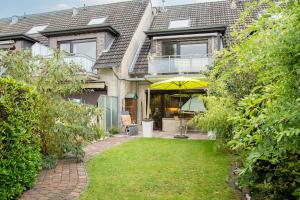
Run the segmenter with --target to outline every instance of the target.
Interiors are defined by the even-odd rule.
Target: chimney
[[[165,0],[162,0],[162,10],[165,10]]]
[[[77,15],[78,13],[78,11],[76,7],[73,7],[72,16],[73,17]]]
[[[14,15],[15,16],[12,16],[10,25],[16,24],[17,23],[19,19],[18,20],[18,16]]]

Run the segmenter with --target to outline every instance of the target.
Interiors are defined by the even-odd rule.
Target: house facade
[[[82,66],[83,72],[88,78],[85,87],[90,91],[82,94],[75,94],[69,97],[85,103],[102,106],[104,112],[105,128],[118,125],[121,112],[128,111],[136,123],[141,124],[142,119],[146,117],[147,105],[150,84],[173,77],[181,75],[197,79],[206,80],[205,74],[213,62],[214,54],[228,44],[229,36],[232,26],[243,9],[243,2],[238,0],[210,1],[201,3],[160,8],[154,8],[149,0],[135,0],[124,2],[85,7],[45,13],[0,19],[0,49],[20,50],[31,49],[33,55],[51,56],[54,50],[58,48],[70,54],[63,59],[69,63],[74,62]],[[159,112],[164,119],[170,119],[177,115],[179,106],[177,95],[179,91],[167,91],[151,90],[151,113]],[[200,88],[195,90],[184,91],[185,95],[206,94],[206,88]],[[157,128],[163,128],[159,124]],[[185,97],[186,102],[189,97]]]
[[[224,1],[209,1],[201,3],[166,7],[157,9],[149,30],[145,31],[146,36],[147,36],[129,73],[131,77],[141,78],[135,83],[137,96],[140,98],[137,101],[137,120],[140,124],[142,119],[146,117],[147,109],[149,109],[154,119],[159,121],[155,123],[155,128],[165,131],[174,131],[178,128],[176,122],[179,112],[179,108],[193,96],[206,93],[207,88],[180,91],[185,94],[178,95],[178,91],[164,90],[150,90],[150,108],[147,107],[148,93],[147,91],[151,83],[153,83],[178,76],[183,76],[201,80],[207,80],[206,74],[212,65],[215,53],[228,45],[230,38],[230,33],[233,29],[233,25],[244,8],[244,1],[226,0]]]

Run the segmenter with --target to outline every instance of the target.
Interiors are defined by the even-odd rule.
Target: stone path
[[[94,156],[95,155],[100,153],[108,149],[123,143],[125,142],[136,138],[140,136],[133,136],[121,135],[117,135],[111,138],[88,145],[84,150],[85,150],[85,160],[87,160]]]
[[[32,189],[27,191],[21,196],[20,200],[72,200],[78,198],[80,194],[85,188],[88,180],[85,166],[84,162],[79,162],[75,159],[70,158],[68,159],[60,160],[55,168],[50,170],[42,170],[39,175],[37,181],[35,185]],[[119,135],[114,137],[88,145],[85,149],[84,149],[86,153],[85,160],[89,159],[93,156],[106,150],[110,148],[135,138],[124,135]]]

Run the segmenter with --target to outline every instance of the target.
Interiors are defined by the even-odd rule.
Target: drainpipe
[[[116,71],[116,67],[114,66],[113,65],[112,70],[114,74],[117,79],[117,101],[118,107],[117,105],[117,110],[118,116],[117,114],[118,124],[119,128],[121,124],[121,120],[120,119],[122,107],[121,102],[121,94],[120,96],[121,91],[120,84],[121,86],[120,82],[123,80],[126,80],[122,78],[121,78]]]

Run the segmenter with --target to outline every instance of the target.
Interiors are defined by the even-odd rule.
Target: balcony
[[[161,74],[182,73],[201,73],[199,72],[204,71],[208,70],[208,66],[212,65],[213,59],[211,55],[190,55],[186,56],[180,55],[175,55],[173,56],[151,56],[149,57],[148,66],[148,73],[151,74]]]
[[[62,56],[65,63],[69,64],[73,63],[81,67],[81,68],[85,73],[92,74],[98,74],[94,71],[93,67],[96,61],[96,60],[88,56],[81,54],[67,54]],[[32,47],[32,55],[35,56],[41,56],[51,58],[54,54],[54,50],[51,49],[41,44],[37,43],[35,43]]]
[[[95,65],[96,60],[85,55],[81,54],[73,54],[63,57],[64,62],[68,64],[74,63],[75,64],[81,67],[81,68],[84,72],[91,73],[95,73],[93,69],[94,63]]]

